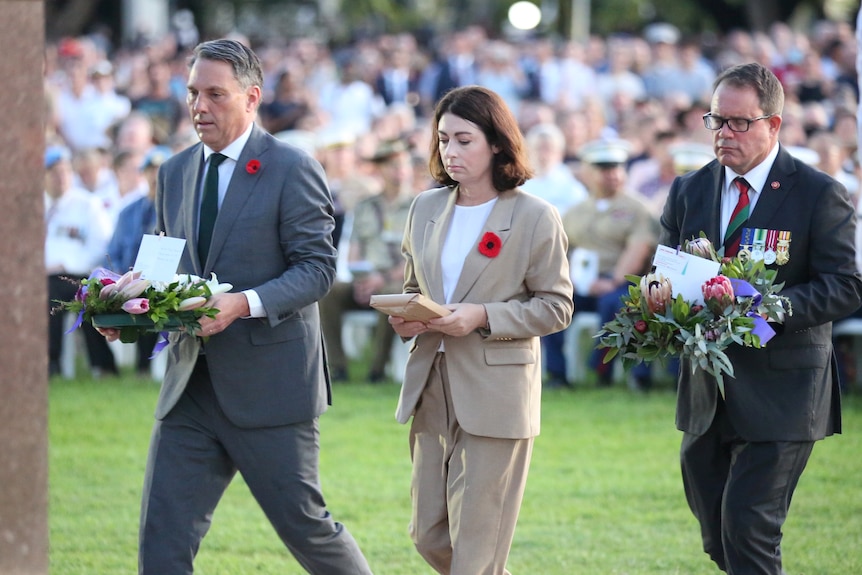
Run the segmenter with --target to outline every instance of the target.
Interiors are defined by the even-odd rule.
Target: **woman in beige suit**
[[[435,179],[444,186],[421,193],[411,207],[402,247],[405,258],[405,292],[421,293],[452,310],[453,314],[424,323],[389,318],[397,334],[413,341],[396,417],[403,424],[413,416],[410,439],[413,473],[411,489],[413,510],[410,533],[419,553],[438,573],[462,575],[507,575],[506,565],[526,481],[534,437],[539,433],[541,382],[540,337],[566,328],[574,310],[566,255],[567,241],[558,213],[550,204],[517,188],[531,175],[520,131],[512,114],[498,95],[484,88],[470,86],[452,90],[438,103],[433,123],[430,168]]]

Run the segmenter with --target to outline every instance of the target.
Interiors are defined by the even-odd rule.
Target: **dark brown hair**
[[[533,175],[528,161],[522,134],[515,118],[501,97],[491,90],[477,86],[466,86],[453,89],[444,95],[437,105],[434,115],[430,152],[429,168],[432,176],[436,181],[446,186],[453,186],[457,184],[447,173],[440,155],[439,146],[440,141],[437,129],[441,118],[445,113],[450,113],[474,124],[484,133],[489,145],[499,147],[499,152],[493,155],[492,176],[493,187],[499,192],[511,189],[521,185]]]

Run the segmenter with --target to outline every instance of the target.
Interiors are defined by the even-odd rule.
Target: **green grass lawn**
[[[637,396],[622,388],[546,392],[542,433],[537,439],[528,487],[508,567],[514,575],[703,575],[719,573],[701,550],[697,524],[686,507],[678,467],[679,432],[674,428],[674,396],[668,389]],[[117,380],[52,380],[50,391],[50,556],[52,573],[63,575],[114,575],[135,573],[139,498],[157,385],[128,377]],[[420,575],[432,573],[414,551],[406,530],[410,510],[408,428],[393,421],[398,386],[351,383],[335,386],[335,405],[321,418],[323,487],[331,513],[354,533],[377,575]],[[845,434],[818,443],[797,491],[785,530],[784,553],[787,575],[847,575],[862,573],[862,498],[858,487],[862,478],[862,398],[858,395],[845,398]],[[222,500],[196,562],[196,573],[204,575],[299,574],[303,572],[280,543],[239,477]]]

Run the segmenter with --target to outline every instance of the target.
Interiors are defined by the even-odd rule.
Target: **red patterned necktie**
[[[743,226],[749,218],[749,186],[746,180],[741,177],[736,177],[733,182],[739,190],[739,199],[733,212],[725,234],[724,244],[725,248],[724,253],[725,257],[735,257],[739,250]]]

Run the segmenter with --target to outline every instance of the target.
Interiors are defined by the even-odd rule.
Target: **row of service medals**
[[[778,265],[786,265],[789,261],[789,247],[791,240],[791,232],[756,228],[743,228],[738,255],[744,259],[749,258],[756,261],[762,260],[765,264],[770,265],[774,263]]]

